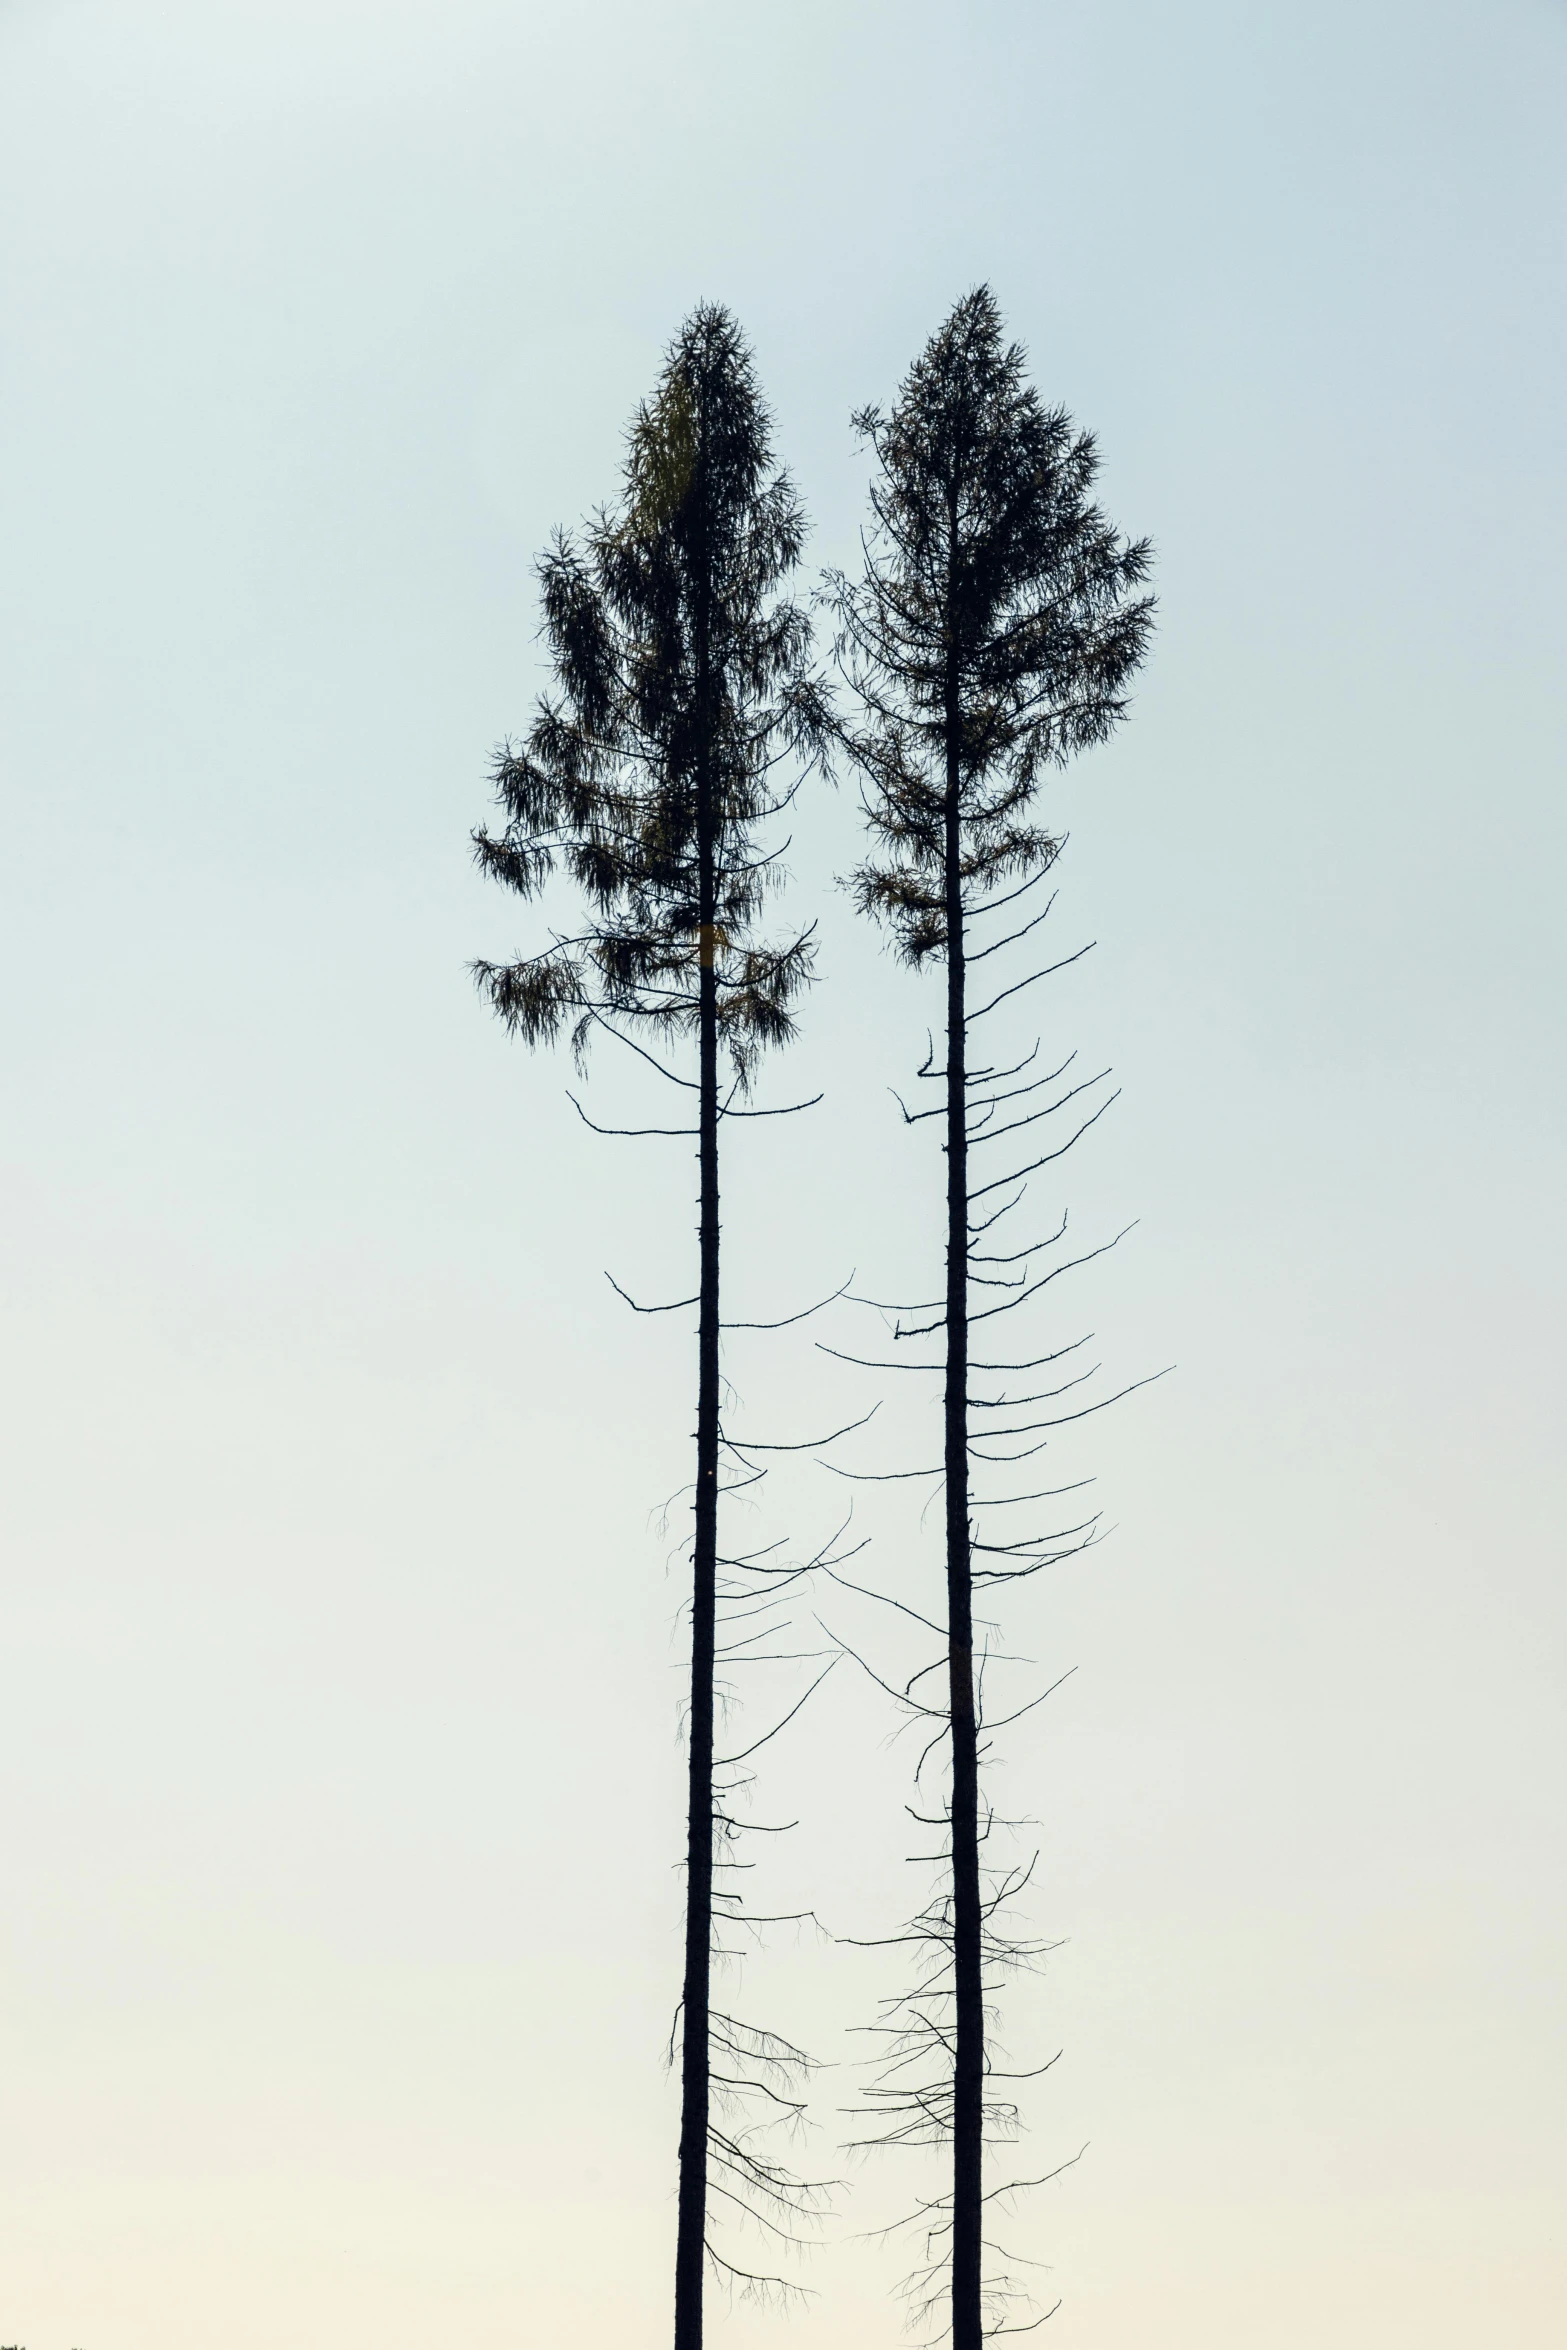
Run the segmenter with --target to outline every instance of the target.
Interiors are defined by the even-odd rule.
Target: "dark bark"
[[[714,1678],[719,1422],[719,1234],[716,998],[709,906],[704,913],[700,1055],[700,1275],[697,1449],[689,1732],[688,1880],[682,2038],[682,2095],[674,2341],[676,2350],[702,2350],[709,2093],[709,2020],[713,1873]]]
[[[947,980],[947,1107],[948,1205],[944,1467],[952,1783],[951,1798],[952,1919],[955,2004],[951,2313],[953,2350],[982,2350],[982,2194],[984,2042],[978,1816],[977,1731],[974,1687],[969,1502],[967,1261],[968,1229],[965,978],[957,699],[955,681],[947,694],[945,873]]]
[[[682,2084],[674,2339],[675,2350],[702,2350],[710,2090],[710,1995],[713,1897],[714,1727],[719,1439],[719,1273],[717,932],[712,759],[704,752],[698,776],[697,847],[699,889],[699,1291],[697,1447],[693,1573],[686,1935],[682,2017]],[[706,565],[699,563],[698,696],[706,726],[709,699]]]

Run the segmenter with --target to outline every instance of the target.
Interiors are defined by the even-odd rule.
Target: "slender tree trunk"
[[[682,2045],[682,2107],[679,2161],[674,2350],[702,2350],[710,2072],[710,1991],[713,1889],[713,1788],[719,1406],[719,1261],[717,955],[714,819],[710,765],[705,761],[698,797],[699,907],[699,1350],[689,1751],[687,1899]],[[706,641],[698,648],[705,689]]]
[[[968,1227],[965,964],[961,862],[959,709],[954,681],[948,687],[946,721],[945,881],[947,944],[947,1094],[948,1224],[946,1311],[945,1476],[950,1715],[952,1748],[951,1830],[955,2009],[951,2279],[952,2350],[982,2350],[982,2150],[984,2039],[978,1827],[977,1734],[974,1684],[969,1510],[967,1261]]]

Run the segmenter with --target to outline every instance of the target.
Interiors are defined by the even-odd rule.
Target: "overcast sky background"
[[[549,530],[613,491],[624,421],[698,298],[733,305],[816,525],[810,566],[853,558],[865,466],[850,410],[882,397],[970,284],[993,284],[1044,392],[1099,432],[1116,519],[1157,541],[1162,628],[1131,725],[1051,789],[1069,832],[1058,933],[1097,949],[1041,1002],[1050,1042],[1113,1065],[1125,1089],[1043,1202],[1091,1238],[1141,1219],[1048,1327],[1093,1327],[1124,1376],[1179,1364],[1070,1455],[1099,1477],[1115,1540],[1013,1620],[1049,1677],[1074,1677],[1009,1747],[1005,1785],[1040,1822],[1033,1918],[1062,1947],[1012,2007],[1011,2042],[1036,2060],[1064,2050],[1031,2104],[1030,2169],[1090,2151],[1012,2224],[1048,2265],[1057,2350],[1545,2350],[1560,2338],[1567,2081],[1562,2077],[1562,424],[1567,10],[1553,0],[2,0],[5,1566],[1,1625],[0,2335],[31,2350],[606,2350],[662,2339],[670,2299],[675,2110],[660,2060],[679,1969],[678,1529],[656,1507],[684,1476],[689,1340],[629,1319],[600,1276],[682,1294],[690,1251],[689,1167],[594,1138],[572,1117],[563,1065],[528,1058],[483,1014],[464,964],[532,934],[466,861],[489,755],[541,684],[530,563]],[[738,1141],[727,1189],[736,1305],[783,1312],[853,1267],[865,1283],[918,1283],[937,1174],[883,1091],[917,1060],[930,1005],[830,888],[856,851],[852,797],[805,801],[792,902],[821,919],[822,983],[781,1087],[829,1100],[815,1117]],[[837,1673],[801,1726],[768,1750],[759,1816],[800,1818],[763,1887],[779,1908],[803,1897],[840,1934],[893,1926],[919,1890],[900,1862],[908,1759],[870,1690]],[[856,2176],[788,2321],[738,2311],[714,2329],[807,2350],[899,2339],[894,2257],[853,2234],[891,2214],[901,2183],[885,2162]],[[807,1938],[753,1968],[744,1996],[829,2059],[851,2059],[884,1962]],[[735,1351],[745,1401],[781,1435],[865,1393],[812,1349],[810,1328]],[[841,1495],[802,1468],[759,1513],[765,1529],[812,1539]],[[811,2161],[841,2169],[853,2071],[825,2072]],[[894,1400],[865,1466],[922,1440],[919,1398]],[[914,1586],[934,1568],[889,1516],[877,1555]],[[640,1098],[605,1061],[593,1097],[606,1111]]]

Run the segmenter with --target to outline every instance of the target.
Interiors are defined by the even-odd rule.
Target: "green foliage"
[[[599,1021],[666,1036],[696,1029],[702,966],[716,970],[718,1033],[743,1084],[758,1050],[793,1033],[790,1005],[810,973],[810,934],[771,944],[753,935],[776,862],[755,848],[755,830],[793,795],[775,779],[782,764],[813,755],[823,735],[824,703],[807,667],[810,629],[805,610],[775,593],[799,559],[806,525],[789,477],[773,465],[769,418],[739,326],[722,308],[701,306],[679,331],[653,397],[640,408],[629,433],[620,503],[593,516],[578,539],[561,532],[538,565],[556,689],[542,698],[524,746],[505,745],[494,770],[505,829],[474,834],[480,867],[527,898],[560,873],[574,882],[585,904],[585,927],[512,964],[476,964],[477,979],[506,1023],[531,1044],[554,1039],[569,1021],[579,1057]]]
[[[866,816],[882,850],[853,876],[858,905],[889,924],[903,955],[915,964],[942,950],[947,939],[946,824],[955,786],[964,896],[1048,866],[1060,844],[1028,812],[1043,769],[1105,738],[1125,710],[1122,689],[1142,659],[1152,620],[1152,598],[1134,595],[1150,568],[1147,541],[1125,542],[1089,498],[1099,464],[1094,439],[1046,406],[1025,379],[1022,349],[1004,344],[1001,318],[988,287],[965,296],[908,374],[891,414],[868,408],[855,419],[878,461],[871,491],[874,522],[862,581],[831,580],[831,599],[840,623],[839,650],[861,715],[841,738],[863,779]]]

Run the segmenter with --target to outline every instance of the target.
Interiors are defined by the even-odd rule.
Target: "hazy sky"
[[[678,1517],[692,1351],[685,1333],[630,1321],[600,1277],[680,1285],[690,1258],[689,1168],[594,1140],[563,1098],[567,1069],[508,1044],[470,990],[465,964],[524,944],[530,921],[466,857],[492,743],[521,729],[540,681],[531,560],[555,524],[613,491],[620,432],[697,298],[733,305],[816,525],[811,568],[850,557],[864,507],[853,407],[885,396],[952,300],[988,278],[1045,392],[1099,432],[1115,517],[1157,543],[1162,621],[1132,724],[1053,788],[1067,944],[1098,941],[1040,1008],[1050,1042],[1114,1065],[1124,1090],[1059,1190],[1086,1238],[1141,1220],[1115,1257],[1082,1274],[1058,1328],[1093,1326],[1122,1375],[1180,1365],[1072,1454],[1098,1478],[1116,1538],[1018,1608],[1017,1635],[1045,1671],[1078,1669],[1007,1753],[1007,1798],[1040,1821],[1032,1917],[1060,1945],[1008,2038],[1031,2058],[1064,2051],[1030,2105],[1032,2168],[1090,2151],[1013,2224],[1064,2305],[1043,2336],[1062,2350],[1555,2350],[1565,2279],[1561,1311],[1567,7],[1560,0],[0,0],[0,267],[4,267],[4,2045],[0,2045],[0,2336],[29,2350],[468,2350],[654,2345],[664,2337],[673,2256],[673,2090],[660,2065],[679,1966]],[[786,1310],[853,1267],[885,1288],[930,1264],[931,1166],[883,1093],[919,1053],[931,999],[892,967],[830,885],[855,853],[852,796],[802,806],[793,902],[821,919],[823,982],[782,1086],[828,1090],[815,1118],[738,1143],[726,1198],[736,1302]],[[907,1749],[842,1672],[765,1758],[758,1814],[800,1829],[767,1856],[773,1906],[809,1900],[839,1935],[898,1922],[916,1877],[901,1865]],[[821,2299],[786,2321],[738,2311],[717,2340],[829,2350],[898,2339],[894,2257],[857,2231],[895,2208],[886,2163],[859,2172],[807,2276]],[[743,1996],[848,2069],[882,1959],[806,1939],[764,1958]],[[862,1394],[806,1332],[752,1344],[730,1365],[783,1434]],[[803,1467],[758,1513],[801,1542],[841,1500]],[[812,2160],[835,2169],[852,2069],[819,2077]],[[881,1559],[916,1586],[933,1566],[928,1528],[880,1525]],[[885,1455],[922,1438],[918,1398],[885,1413]],[[634,1098],[607,1061],[592,1083],[606,1110]]]

